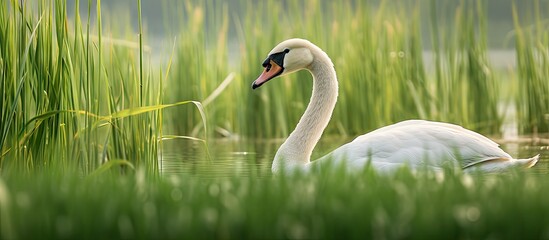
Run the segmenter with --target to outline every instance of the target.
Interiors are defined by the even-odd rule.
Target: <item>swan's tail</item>
[[[464,171],[470,171],[493,172],[503,172],[515,168],[530,168],[534,166],[538,162],[539,158],[539,154],[533,157],[524,159],[504,159],[498,158],[485,161],[474,165],[470,167],[465,168]]]
[[[517,159],[516,161],[520,162],[521,164],[527,168],[530,168],[537,164],[540,155],[538,153],[537,155],[531,158],[525,159]]]

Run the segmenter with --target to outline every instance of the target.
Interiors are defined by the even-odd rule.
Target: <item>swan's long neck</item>
[[[308,68],[313,76],[313,89],[311,98],[309,104],[295,129],[277,151],[272,167],[273,172],[277,172],[284,168],[292,168],[302,166],[310,162],[310,157],[324,130],[327,126],[329,122],[337,100],[338,88],[337,76],[330,58],[325,53],[318,50],[314,60]]]

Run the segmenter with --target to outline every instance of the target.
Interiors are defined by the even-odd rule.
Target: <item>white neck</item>
[[[337,100],[338,90],[338,85],[336,73],[334,69],[333,64],[329,57],[319,49],[313,49],[314,60],[307,68],[313,76],[313,89],[311,98],[309,104],[295,129],[277,151],[272,167],[272,172],[279,172],[282,168],[291,169],[302,166],[310,162],[310,158],[314,148],[328,124]]]

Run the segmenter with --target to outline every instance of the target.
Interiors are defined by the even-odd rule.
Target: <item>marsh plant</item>
[[[515,25],[515,34],[516,40],[515,45],[517,56],[517,79],[518,91],[516,100],[519,128],[522,133],[536,133],[540,132],[545,133],[549,131],[549,83],[548,79],[549,73],[549,23],[546,16],[547,8],[540,7],[539,1],[535,1],[535,5],[528,11],[534,14],[530,14],[522,23],[515,6],[513,13],[513,17]]]
[[[435,1],[405,2],[380,1],[362,2],[339,2],[309,1],[280,4],[270,1],[254,3],[238,2],[239,14],[227,13],[227,6],[220,7],[207,1],[187,6],[183,32],[198,32],[195,38],[181,38],[176,60],[178,66],[187,66],[191,69],[178,69],[172,81],[188,87],[170,88],[169,99],[185,96],[195,100],[203,100],[220,85],[228,75],[235,72],[235,78],[206,110],[210,116],[209,121],[218,136],[286,137],[303,112],[310,97],[311,80],[308,74],[303,73],[290,77],[299,79],[288,82],[287,78],[271,82],[275,87],[251,92],[249,85],[260,73],[263,55],[273,44],[292,37],[306,38],[323,48],[333,59],[340,80],[340,95],[332,120],[327,130],[328,134],[353,136],[404,119],[419,118],[456,123],[483,133],[495,135],[501,134],[504,116],[509,111],[498,109],[501,103],[509,103],[508,95],[500,94],[506,89],[517,90],[505,80],[511,78],[493,67],[488,56],[488,50],[486,3],[481,1],[461,1],[457,2]],[[538,35],[532,35],[532,31],[520,31],[520,25],[516,25],[518,33],[528,36],[517,35],[519,74],[540,80],[538,86],[543,86],[542,77],[547,75],[544,65],[544,49],[536,50],[535,58],[524,60],[524,49],[543,48],[543,36],[527,41],[519,39],[546,35],[546,25],[540,13],[536,23]],[[541,119],[548,113],[543,107],[547,101],[542,93],[533,96],[523,89],[517,97],[522,109],[532,108],[527,118],[514,119],[530,127],[524,128],[526,133],[536,123],[542,132]],[[192,133],[197,126],[198,112],[178,112],[178,116],[195,116],[185,123],[172,122],[182,133]],[[432,65],[425,65],[425,48],[433,57]],[[238,45],[220,42],[228,37],[237,37]],[[520,81],[520,88],[533,89],[528,81]],[[533,62],[526,67],[527,60]],[[205,23],[212,23],[209,29]],[[534,111],[540,116],[534,117]]]
[[[165,11],[176,9],[177,16],[164,16],[165,21],[182,23],[166,42],[167,55],[158,56],[148,43],[148,36],[141,15],[141,1],[130,2],[138,14],[118,14],[102,11],[100,1],[74,1],[72,11],[64,0],[30,2],[10,0],[0,4],[0,90],[2,94],[0,118],[0,168],[30,169],[54,166],[66,169],[76,167],[87,173],[106,163],[130,168],[139,165],[158,173],[158,146],[163,140],[187,135],[189,139],[204,141],[207,136],[266,138],[287,136],[301,115],[310,97],[311,78],[305,73],[270,82],[274,86],[251,92],[250,83],[260,74],[263,55],[275,42],[292,37],[307,38],[324,49],[332,58],[340,80],[339,101],[326,134],[353,136],[403,119],[418,118],[451,122],[488,134],[500,134],[504,112],[497,110],[504,97],[500,93],[502,88],[509,88],[516,100],[519,126],[524,133],[547,131],[548,94],[547,27],[542,3],[532,7],[534,15],[529,23],[520,14],[526,8],[516,8],[514,40],[517,56],[516,80],[510,88],[501,80],[488,59],[486,11],[485,2],[464,0],[459,2],[429,1],[395,3],[391,1],[354,2],[292,1],[281,4],[271,1],[252,2],[235,0],[235,7],[213,1],[186,1],[173,6],[164,3]],[[426,65],[424,49],[430,49],[434,57],[432,65]]]
[[[202,143],[208,159],[208,137],[245,137],[255,142],[257,138],[286,137],[302,114],[310,97],[311,81],[309,74],[301,73],[268,82],[272,86],[252,92],[250,84],[260,73],[264,55],[274,44],[291,37],[308,38],[331,56],[340,80],[339,100],[327,134],[353,136],[403,119],[418,118],[453,122],[484,133],[499,134],[504,113],[497,108],[498,104],[510,102],[500,93],[503,87],[516,101],[518,125],[523,133],[548,132],[547,115],[549,111],[549,38],[546,5],[536,0],[532,8],[514,7],[514,31],[511,35],[517,56],[517,68],[511,70],[513,81],[503,82],[488,59],[486,9],[485,1],[349,1],[233,1],[231,5],[212,0],[187,0],[173,6],[163,1],[165,11],[176,10],[177,16],[163,15],[167,25],[175,21],[182,23],[166,42],[167,55],[158,56],[150,42],[140,0],[128,2],[137,13],[107,12],[100,1],[43,0],[33,1],[5,0],[0,3],[0,234],[1,239],[76,238],[227,238],[415,238],[420,239],[463,238],[530,239],[547,238],[549,208],[545,191],[549,186],[546,164],[535,173],[512,172],[500,175],[465,175],[453,170],[415,174],[404,168],[393,175],[380,175],[367,167],[352,174],[337,167],[307,174],[298,172],[285,176],[271,176],[269,171],[258,171],[247,174],[217,175],[220,166],[204,161],[196,166],[198,174],[178,173],[160,176],[159,162],[163,140],[179,139]],[[424,49],[429,49],[435,58],[432,65],[425,64]],[[530,19],[521,15],[525,10],[534,13]]]
[[[129,168],[139,165],[153,174],[158,173],[157,153],[159,135],[162,130],[160,109],[178,104],[162,105],[162,82],[170,65],[153,70],[149,62],[150,52],[144,42],[141,24],[135,38],[126,40],[123,35],[110,34],[105,36],[103,26],[119,27],[116,21],[102,22],[101,2],[97,1],[95,6],[91,1],[85,2],[88,10],[84,17],[80,15],[80,1],[75,1],[75,16],[67,17],[66,0],[51,1],[6,1],[0,4],[0,52],[1,78],[0,91],[3,96],[1,100],[0,125],[0,169],[25,170],[49,168],[68,170],[80,169],[84,173],[89,173],[101,166],[122,165]],[[97,15],[92,18],[92,8]],[[135,3],[140,7],[140,0]]]
[[[549,212],[545,191],[549,186],[546,176],[517,173],[502,175],[465,175],[455,172],[412,174],[405,169],[392,176],[375,174],[370,168],[351,175],[343,167],[310,174],[291,174],[284,177],[265,177],[261,178],[245,176],[213,179],[184,175],[161,178],[153,178],[141,173],[118,176],[106,175],[83,178],[72,173],[64,174],[39,173],[30,178],[24,175],[11,174],[0,177],[0,220],[0,237],[5,239],[54,238],[85,238],[91,236],[103,239],[136,238],[210,238],[229,239],[306,238],[325,239],[404,238],[421,239],[462,238],[481,239],[485,238],[512,239],[522,238],[533,239],[544,238],[549,223],[546,217]]]

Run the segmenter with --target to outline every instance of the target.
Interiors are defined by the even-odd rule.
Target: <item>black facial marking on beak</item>
[[[277,64],[282,67],[283,67],[285,53],[283,52],[279,52],[281,53],[276,53],[269,56],[270,59]]]
[[[284,51],[272,54],[268,56],[262,64],[264,68],[263,72],[252,84],[252,89],[256,89],[266,82],[280,75],[284,70],[284,58],[286,54],[291,50],[285,49]]]
[[[267,73],[271,68],[270,60],[272,59],[268,58],[262,63],[262,66],[266,69]]]

